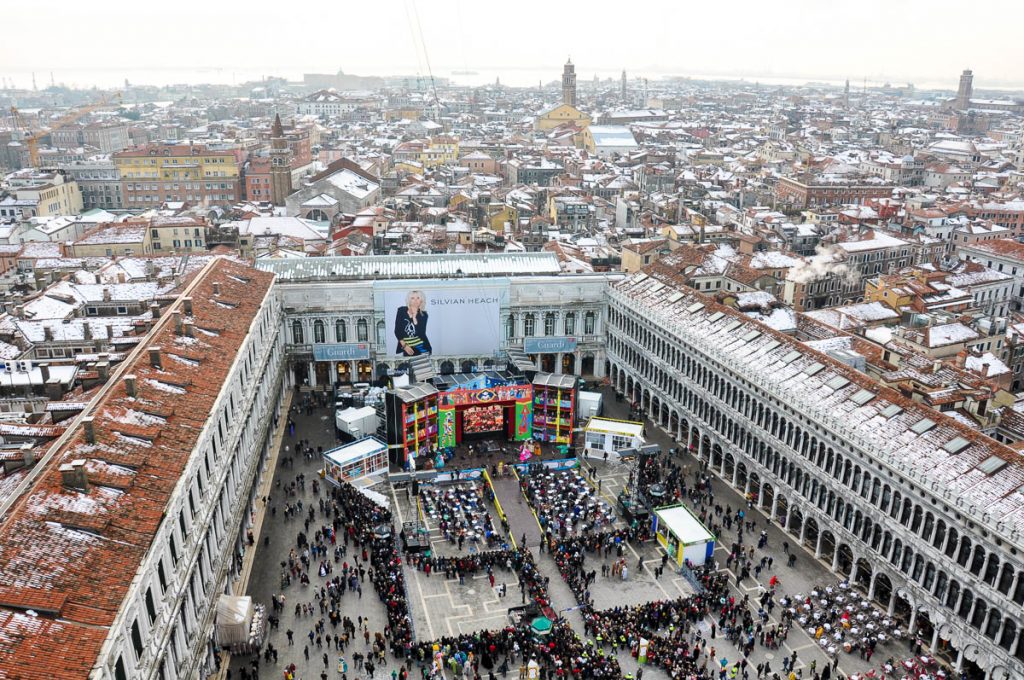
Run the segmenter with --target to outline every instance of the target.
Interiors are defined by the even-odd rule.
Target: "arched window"
[[[509,314],[506,320],[506,340],[510,340],[515,337],[515,317],[513,314]]]
[[[575,313],[570,312],[565,315],[564,322],[564,335],[571,336],[575,334]]]
[[[335,332],[336,342],[341,343],[347,342],[347,326],[345,320],[339,318],[335,323]]]
[[[360,318],[357,323],[357,342],[368,342],[368,326],[367,322],[365,318]]]
[[[326,343],[326,328],[324,322],[321,320],[315,320],[313,328],[314,334],[314,343]]]
[[[302,325],[299,320],[294,320],[292,326],[293,344],[304,344],[304,337]]]
[[[376,327],[376,343],[382,346],[385,342],[385,324],[382,320],[377,322]]]
[[[535,316],[533,313],[529,313],[524,316],[524,336],[529,337],[534,336],[535,332]]]
[[[592,335],[595,333],[596,321],[596,317],[593,311],[589,311],[585,313],[584,324],[584,334],[588,335]]]
[[[554,335],[555,331],[556,317],[553,312],[549,312],[545,314],[544,321],[544,336],[550,336]]]

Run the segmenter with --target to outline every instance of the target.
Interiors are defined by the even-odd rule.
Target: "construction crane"
[[[52,122],[50,129],[32,132],[27,129],[16,107],[12,106],[10,111],[16,127],[25,129],[28,135],[23,141],[28,148],[30,166],[39,167],[39,151],[38,146],[41,139],[52,131],[73,123],[85,116],[97,110],[108,107],[116,102],[119,104],[121,100],[121,93],[116,91],[113,95],[105,96],[95,102],[80,107],[69,112]]]

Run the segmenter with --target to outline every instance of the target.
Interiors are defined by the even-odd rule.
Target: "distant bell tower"
[[[562,79],[563,103],[576,108],[577,103],[576,80],[575,70],[570,58],[567,62],[564,67]]]
[[[973,91],[973,72],[969,69],[965,69],[962,73],[960,77],[956,103],[956,108],[960,110],[967,110],[970,106],[970,101]]]
[[[844,91],[844,107],[849,110],[850,104],[850,84],[849,79],[846,79]]]
[[[284,134],[279,114],[275,116],[272,128],[270,156],[271,160],[271,199],[274,205],[283,206],[288,195],[292,194],[291,173],[291,167],[292,153]]]
[[[628,93],[627,88],[627,75],[624,69],[621,76],[621,97],[623,101],[625,101]]]

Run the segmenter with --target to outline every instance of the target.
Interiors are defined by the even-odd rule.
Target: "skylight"
[[[828,387],[834,390],[837,390],[842,388],[849,384],[849,380],[843,376],[835,376],[826,383]]]
[[[1008,465],[1007,461],[997,456],[993,455],[987,458],[979,464],[978,463],[977,469],[988,475],[993,475]]]
[[[904,411],[899,405],[891,404],[881,411],[880,414],[884,417],[888,419],[893,417]]]
[[[671,294],[668,299],[668,303],[674,303],[680,300],[685,295],[681,292],[678,291]]]
[[[724,317],[725,315],[724,313],[720,312],[716,312],[711,315],[707,318],[710,322],[714,322]]]
[[[793,350],[781,358],[781,362],[788,365],[800,357],[801,355],[800,351]]]
[[[872,400],[876,395],[867,389],[861,389],[850,397],[850,401],[858,406],[862,406]]]
[[[698,302],[693,304],[686,308],[687,313],[695,313],[703,309],[705,305],[702,303]]]
[[[950,454],[958,454],[970,445],[970,442],[964,438],[960,437],[956,437],[945,444],[942,448]]]
[[[816,374],[821,371],[824,367],[824,365],[818,362],[814,362],[807,367],[802,371],[808,376],[812,376]]]
[[[924,418],[916,423],[909,429],[920,436],[935,427],[936,423],[928,418]]]
[[[746,343],[756,338],[761,335],[760,331],[756,330],[752,330],[745,334],[742,338]]]

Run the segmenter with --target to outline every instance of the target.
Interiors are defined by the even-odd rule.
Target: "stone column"
[[[837,542],[834,546],[834,551],[832,564],[831,568],[833,572],[837,572],[839,565],[839,546]]]
[[[815,559],[820,559],[821,555],[822,539],[822,532],[819,526],[818,536],[816,540],[815,555]]]
[[[738,481],[738,461],[734,461],[734,466],[732,478],[732,482],[731,483],[733,488],[736,488]]]
[[[916,627],[917,621],[918,611],[917,607],[912,607],[910,619],[908,627],[908,635],[914,635],[916,631]]]
[[[555,374],[562,374],[562,363],[563,353],[557,353],[555,359]]]
[[[937,648],[939,637],[939,625],[934,625],[932,638],[930,644],[930,650],[933,655]]]
[[[799,538],[801,546],[803,545],[806,537],[806,529],[809,517],[807,514],[805,514],[802,521],[801,525],[800,534]]]
[[[957,657],[955,664],[955,671],[959,673],[962,669],[963,661],[964,654],[962,649],[958,649]]]
[[[779,494],[777,489],[775,489],[773,495],[771,507],[770,512],[770,518],[773,522],[776,518],[778,507],[778,502]]]
[[[859,560],[855,557],[854,557],[850,575],[849,579],[851,584],[856,583],[856,580],[859,573]]]
[[[333,386],[337,381],[337,361],[330,361],[330,385]]]
[[[872,574],[869,584],[868,597],[869,600],[873,600],[875,596],[875,591],[877,582],[878,572],[875,570]]]
[[[309,361],[307,363],[307,367],[308,385],[311,387],[315,387],[316,381],[315,362]]]

